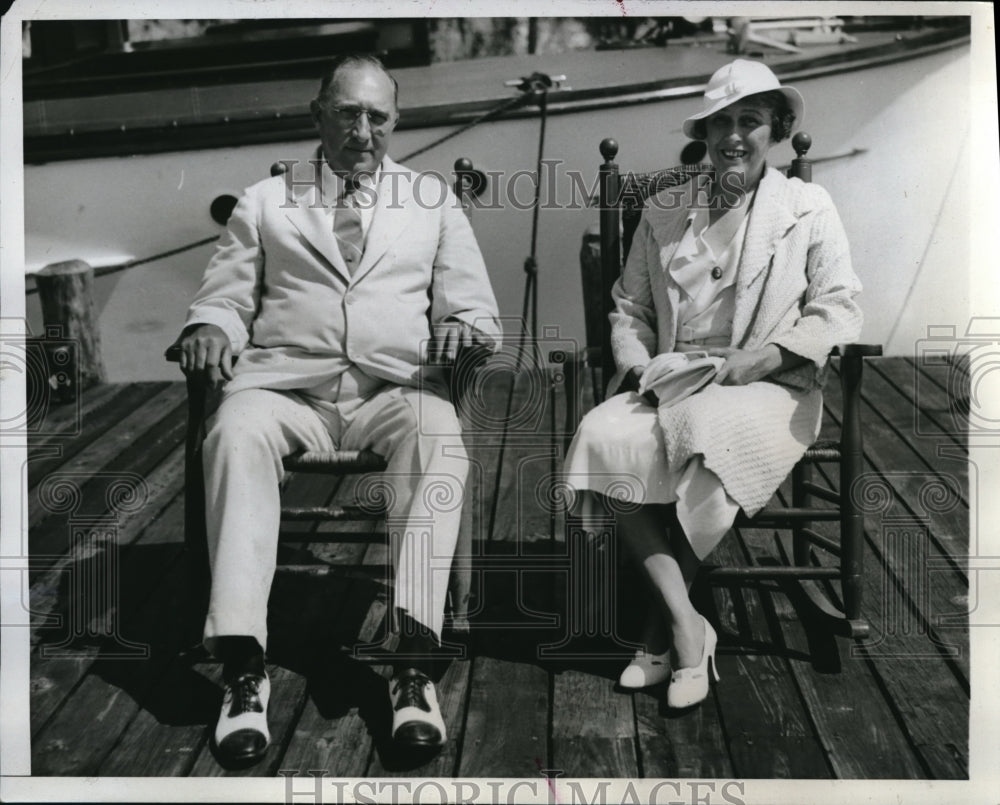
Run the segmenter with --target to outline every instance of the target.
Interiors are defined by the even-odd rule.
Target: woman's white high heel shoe
[[[715,651],[717,643],[717,635],[707,620],[702,617],[705,634],[703,654],[699,666],[688,668],[679,668],[673,672],[667,692],[667,704],[669,708],[679,709],[690,707],[701,702],[707,697],[709,690],[708,667],[710,662],[716,683],[719,677],[715,663]]]
[[[652,654],[640,649],[636,653],[628,666],[624,669],[619,678],[618,686],[628,689],[638,689],[657,684],[670,678],[669,649],[662,654]]]

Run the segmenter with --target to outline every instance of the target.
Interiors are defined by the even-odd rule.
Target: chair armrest
[[[846,358],[855,358],[874,357],[881,356],[884,352],[881,344],[869,344],[851,343],[836,348],[835,352]]]

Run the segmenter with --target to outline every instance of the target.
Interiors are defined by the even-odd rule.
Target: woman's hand
[[[626,374],[618,388],[618,392],[638,392],[643,371],[641,367],[632,367]],[[655,393],[651,390],[647,390],[642,396],[645,401],[653,408],[657,408],[660,403]]]
[[[783,363],[781,351],[777,345],[769,344],[758,350],[744,350],[732,348],[712,348],[708,350],[710,356],[724,357],[725,361],[713,381],[723,385],[745,385],[762,379],[780,369]]]

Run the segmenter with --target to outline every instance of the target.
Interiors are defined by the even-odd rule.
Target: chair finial
[[[473,170],[473,163],[468,157],[462,157],[455,160],[454,165],[454,169],[456,173],[464,173]]]
[[[616,140],[612,138],[604,138],[600,144],[600,151],[605,160],[609,162],[614,160],[619,150],[619,146]]]
[[[793,136],[792,141],[792,146],[795,151],[798,158],[803,158],[811,147],[812,143],[812,138],[808,133],[800,131]]]

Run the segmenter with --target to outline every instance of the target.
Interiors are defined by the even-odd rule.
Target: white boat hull
[[[813,178],[832,193],[850,238],[856,269],[866,287],[861,303],[867,314],[862,341],[884,344],[887,354],[911,355],[930,324],[953,324],[963,328],[969,317],[969,47],[964,46],[913,60],[794,82],[807,98],[804,128],[813,135],[812,158],[864,151],[860,154],[814,165]],[[59,260],[73,258],[111,262],[154,255],[222,232],[208,213],[210,201],[222,193],[234,194],[265,175],[277,159],[309,158],[311,141],[28,165],[25,169],[26,260],[28,271]],[[600,158],[597,145],[607,135],[618,139],[621,170],[643,171],[676,164],[685,141],[681,121],[701,103],[690,97],[553,116],[549,118],[538,246],[540,327],[562,339],[582,341],[584,329],[578,255],[582,232],[596,220],[596,210],[586,207],[582,187],[593,187]],[[413,160],[409,166],[451,175],[453,159],[463,155],[494,176],[488,196],[499,192],[501,205],[470,209],[470,217],[484,253],[504,316],[517,317],[522,307],[523,262],[530,249],[532,180],[538,139],[538,119],[524,118],[484,124]],[[207,245],[98,279],[95,287],[104,356],[110,381],[177,379],[177,369],[159,358],[177,335],[213,247]],[[447,132],[448,128],[398,131],[393,142],[392,154],[399,157]],[[28,296],[29,327],[42,331],[37,295]],[[794,155],[785,142],[772,151],[773,164],[787,164]]]

